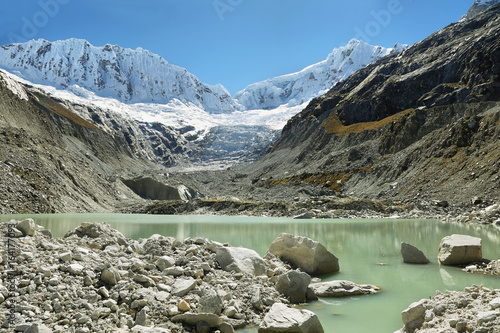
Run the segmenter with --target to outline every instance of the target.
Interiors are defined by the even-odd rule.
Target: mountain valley
[[[382,216],[412,212],[446,214],[458,210],[475,208],[470,199],[483,206],[499,201],[500,131],[500,44],[500,5],[495,5],[454,23],[412,46],[397,45],[392,49],[377,47],[355,40],[331,53],[326,60],[295,73],[256,83],[231,96],[224,87],[205,85],[185,69],[170,64],[162,58],[142,49],[132,50],[109,45],[99,48],[77,39],[55,42],[40,40],[0,47],[0,115],[2,213],[98,212],[217,213],[293,216],[304,213],[319,217],[350,216],[351,212],[370,211]]]

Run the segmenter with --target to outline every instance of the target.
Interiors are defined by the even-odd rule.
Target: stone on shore
[[[367,284],[361,284],[359,285],[353,282],[345,280],[337,280],[333,281],[323,282],[311,284],[309,286],[313,291],[316,296],[321,297],[341,297],[374,294],[379,292],[380,288],[376,286]]]
[[[299,268],[312,275],[338,272],[339,268],[338,259],[321,244],[318,242],[306,237],[290,235],[292,234],[282,233],[273,241],[268,250],[269,253]]]
[[[222,319],[217,315],[210,313],[185,313],[177,315],[172,318],[172,322],[182,322],[186,324],[191,326],[195,326],[201,322],[205,322],[209,327],[216,328],[222,323]]]
[[[116,285],[121,278],[119,271],[115,268],[111,266],[107,267],[101,272],[100,281],[108,285]]]
[[[32,218],[28,218],[24,220],[18,223],[17,222],[16,228],[22,232],[24,236],[34,236],[36,229],[37,231],[37,226]]]
[[[424,299],[417,302],[412,303],[409,307],[402,312],[402,320],[407,332],[411,333],[415,331],[416,329],[421,327],[425,320],[425,315],[427,300]]]
[[[223,270],[230,272],[230,271],[234,271],[238,273],[245,273],[256,276],[263,275],[267,273],[267,267],[262,257],[256,252],[250,249],[239,247],[220,247],[216,253],[216,260]]]
[[[276,286],[276,289],[283,294],[288,297],[291,303],[303,303],[307,301],[307,290],[311,281],[311,277],[307,273],[303,272],[294,271],[290,271],[286,273],[279,276]]]
[[[188,292],[195,288],[197,284],[197,280],[194,279],[190,277],[188,278],[182,278],[176,279],[172,287],[172,294],[179,297],[185,296]]]
[[[439,252],[438,259],[441,264],[446,265],[465,265],[482,260],[482,248],[481,239],[479,238],[466,235],[454,234],[453,235],[444,237],[439,247]]]
[[[290,308],[281,303],[275,303],[268,312],[259,326],[258,333],[273,333],[280,332],[287,333],[285,332],[302,333],[322,333],[324,330],[317,316],[313,312],[306,310],[302,310]]]
[[[413,264],[428,264],[430,261],[425,255],[424,253],[414,246],[404,242],[402,242],[401,245],[401,253],[403,257],[403,261],[406,263]]]

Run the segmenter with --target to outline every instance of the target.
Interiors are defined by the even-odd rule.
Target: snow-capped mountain
[[[134,50],[108,45],[96,48],[84,40],[70,39],[63,41],[49,42],[45,40],[35,40],[21,44],[13,44],[0,47],[0,66],[12,80],[41,90],[49,96],[56,99],[84,119],[107,131],[123,138],[140,155],[170,166],[181,163],[218,166],[230,165],[241,161],[255,159],[262,155],[277,137],[288,120],[303,109],[312,98],[318,96],[359,69],[389,53],[403,49],[398,45],[391,49],[375,46],[356,40],[351,40],[348,45],[334,50],[325,61],[308,67],[302,71],[253,84],[231,97],[223,85],[212,86],[201,83],[197,77],[184,69],[169,63],[161,57],[141,48]]]
[[[493,5],[500,3],[500,0],[475,0],[473,4],[469,10],[468,10],[467,14],[463,16],[459,21],[463,21],[469,19],[484,10],[492,6]]]
[[[352,39],[346,46],[335,48],[324,61],[312,65],[298,72],[273,78],[252,84],[234,95],[235,101],[239,104],[241,109],[273,109],[281,105],[296,106],[325,93],[335,84],[345,79],[356,71],[377,60],[391,53],[400,51],[407,46],[398,44],[391,48],[386,48],[379,46],[372,46],[363,41]]]
[[[230,112],[234,110],[234,103],[228,91],[221,85],[212,86],[203,83],[194,75],[183,68],[170,64],[166,60],[159,56],[141,48],[134,50],[108,44],[101,47],[95,47],[85,40],[73,39],[51,42],[41,39],[19,44],[12,44],[0,47],[0,66],[34,83],[51,85],[59,88],[79,91],[80,87],[91,91],[100,96],[114,98],[122,102],[133,103],[159,103],[166,104],[173,101],[177,101],[184,104],[192,104],[209,112]]]

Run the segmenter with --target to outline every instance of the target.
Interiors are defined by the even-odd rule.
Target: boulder
[[[403,261],[406,263],[413,264],[427,264],[431,261],[426,257],[424,253],[414,246],[404,242],[402,242],[401,245],[401,253],[403,257]]]
[[[378,292],[381,289],[373,285],[364,284],[360,285],[350,281],[344,280],[336,280],[332,281],[310,284],[309,286],[313,291],[316,296],[321,297],[341,297],[374,294]]]
[[[479,238],[466,235],[454,234],[453,235],[444,237],[440,243],[438,259],[441,264],[446,265],[465,265],[482,260],[482,250],[481,239]]]
[[[286,233],[282,233],[273,241],[268,250],[268,252],[286,261],[312,275],[319,274],[331,273],[339,271],[338,259],[321,244],[318,242],[306,237],[290,235]]]
[[[116,285],[121,278],[119,271],[115,268],[111,266],[108,266],[101,272],[100,281],[108,285]]]
[[[317,316],[313,312],[306,310],[302,310],[290,308],[281,303],[275,303],[268,312],[259,326],[258,333],[274,333],[278,332],[309,333],[322,333],[324,330]]]
[[[172,291],[171,293],[175,296],[181,297],[185,295],[190,291],[195,288],[197,284],[197,280],[194,279],[190,277],[186,279],[184,279],[180,278],[175,280],[175,281],[172,287]]]
[[[172,322],[182,322],[190,326],[195,326],[201,322],[205,322],[208,326],[213,328],[217,327],[222,323],[222,319],[217,315],[209,313],[191,313],[187,313],[181,314],[172,317]]]
[[[37,226],[34,221],[33,219],[29,218],[17,223],[16,228],[22,232],[24,236],[34,236],[36,229],[37,231]]]
[[[66,238],[71,236],[76,235],[81,238],[85,237],[94,238],[102,237],[106,238],[111,239],[125,238],[123,234],[117,230],[113,229],[109,224],[102,222],[85,222],[73,230],[68,232],[63,236]]]
[[[293,217],[293,219],[312,219],[312,215],[308,212],[304,212],[306,213],[303,213]]]
[[[424,299],[417,302],[412,303],[409,307],[402,312],[402,320],[405,327],[405,332],[413,333],[416,329],[421,327],[425,320],[425,315],[427,300]]]
[[[212,313],[218,315],[220,315],[222,311],[224,305],[223,302],[219,296],[215,292],[207,294],[201,297],[199,301],[198,310],[199,313]]]
[[[216,253],[216,260],[224,271],[234,271],[240,273],[245,273],[256,276],[263,275],[267,273],[267,267],[262,257],[256,252],[250,249],[239,247],[220,247]]]
[[[34,323],[26,330],[23,332],[32,333],[50,333],[53,331],[49,327],[41,323]]]
[[[276,286],[276,289],[283,294],[288,297],[291,303],[302,303],[306,302],[307,298],[307,290],[309,285],[311,281],[311,277],[307,273],[303,272],[294,271],[290,271],[286,273],[279,276]]]
[[[167,268],[172,267],[175,263],[175,259],[171,258],[173,257],[165,256],[160,256],[155,262],[156,265],[161,272]]]

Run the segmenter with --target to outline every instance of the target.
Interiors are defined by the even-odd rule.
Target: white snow
[[[19,44],[12,44],[0,47],[0,65],[11,72],[17,71],[20,76],[34,83],[54,86],[64,90],[76,85],[91,91],[102,97],[110,97],[126,103],[156,103],[167,104],[175,99],[186,104],[192,103],[198,107],[210,112],[230,112],[234,110],[234,103],[230,95],[225,88],[220,85],[214,86],[204,84],[194,75],[183,68],[170,64],[166,60],[159,56],[141,48],[134,50],[108,44],[101,47],[93,46],[85,40],[79,39],[73,39],[51,42],[41,39]]]
[[[10,73],[0,69],[0,73],[1,73],[0,79],[3,79],[6,84],[7,88],[20,98],[27,101],[28,97],[24,88],[20,85],[16,79],[17,77],[14,75]]]
[[[379,46],[372,46],[363,41],[352,39],[346,46],[335,48],[328,56],[326,60],[310,66],[298,72],[273,78],[252,84],[233,95],[241,110],[264,109],[273,109],[283,105],[295,107],[325,93],[337,83],[345,79],[356,71],[377,60],[391,53],[400,51],[408,46],[397,44],[392,48],[386,48]]]

